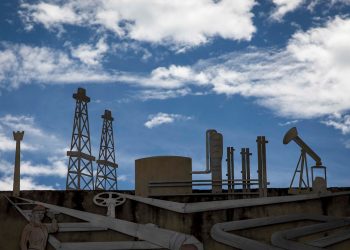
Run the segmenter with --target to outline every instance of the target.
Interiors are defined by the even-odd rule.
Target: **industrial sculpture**
[[[203,244],[193,236],[191,235],[159,227],[153,224],[141,224],[128,221],[105,216],[98,214],[82,211],[23,198],[18,198],[22,202],[16,203],[10,197],[4,196],[28,221],[28,216],[26,216],[25,211],[21,208],[22,206],[37,205],[32,211],[35,222],[41,228],[36,231],[42,230],[41,235],[27,234],[33,228],[29,226],[25,228],[23,236],[23,243],[28,244],[28,237],[38,237],[38,246],[33,247],[29,246],[28,250],[44,250],[41,243],[46,239],[54,249],[73,249],[77,250],[84,249],[104,249],[108,250],[115,249],[168,249],[175,250],[186,249],[203,250]],[[58,233],[63,232],[86,232],[111,230],[117,232],[139,239],[139,241],[118,241],[96,242],[62,242],[53,235],[45,234],[55,230],[51,230],[55,228]],[[68,215],[69,217],[81,220],[81,222],[65,222],[56,224],[56,220],[52,222],[52,228],[43,228],[48,225],[40,223],[43,218],[44,212],[43,208],[49,209],[63,215]]]
[[[67,156],[69,156],[68,170],[66,184],[66,189],[79,190],[94,190],[93,171],[93,167],[92,162],[96,159],[91,154],[90,132],[89,128],[88,113],[88,109],[87,105],[90,101],[90,98],[86,94],[86,90],[82,88],[78,88],[78,92],[73,94],[73,98],[76,100],[76,104],[74,117],[73,128],[70,151],[67,151]]]
[[[192,171],[192,174],[205,174],[212,173],[212,193],[222,193],[222,167],[223,145],[223,138],[222,134],[212,129],[206,130],[206,170],[202,171]]]
[[[15,197],[20,195],[20,143],[22,140],[24,135],[24,131],[16,131],[18,132],[13,132],[13,136],[15,141],[16,141],[16,145],[15,164],[14,172],[13,189],[13,196],[15,196]]]
[[[58,231],[58,225],[56,220],[53,216],[51,224],[43,224],[42,221],[44,219],[46,211],[45,207],[38,205],[33,208],[30,221],[25,227],[22,232],[21,241],[20,245],[22,250],[46,250],[47,241],[49,233],[54,233]]]
[[[241,148],[241,160],[242,166],[241,175],[241,179],[234,179],[234,147],[227,147],[227,159],[226,157],[227,165],[227,174],[228,178],[227,181],[228,189],[228,193],[242,194],[244,199],[253,195],[259,195],[259,197],[267,197],[267,186],[269,183],[267,182],[266,161],[266,143],[268,143],[264,136],[258,136],[256,141],[257,143],[258,171],[257,169],[258,179],[251,178],[251,169],[250,158],[252,154],[249,148]],[[235,188],[236,184],[242,186],[242,192],[240,193],[235,192]],[[252,191],[251,186],[258,185],[258,192]],[[225,182],[225,180],[222,181]]]
[[[266,157],[266,143],[268,143],[268,142],[265,137],[266,136],[258,136],[256,142],[257,142],[258,166],[258,171],[257,169],[258,174],[259,188],[259,193],[260,197],[267,197],[267,184],[268,186],[267,177]]]
[[[98,160],[96,161],[97,165],[97,169],[95,183],[95,190],[117,190],[117,176],[116,169],[118,166],[115,162],[115,154],[113,132],[113,128],[112,124],[113,120],[112,114],[110,110],[105,110],[104,115],[102,114],[103,122],[100,145],[99,156]]]
[[[321,158],[301,139],[298,135],[298,130],[294,127],[288,130],[283,139],[283,144],[288,144],[292,139],[301,149],[301,153],[294,173],[289,189],[289,194],[299,194],[303,192],[310,192],[309,176],[308,171],[307,158],[306,156],[307,154],[315,160],[315,166],[312,167],[312,181],[313,185],[317,190],[316,186],[320,187],[327,186],[326,167],[322,165]],[[320,177],[314,179],[314,169],[319,169],[323,170],[324,174],[324,178]],[[299,173],[299,183],[297,189],[293,189],[292,186],[297,173]]]
[[[252,154],[251,152],[250,154],[249,148],[242,148],[241,151],[241,155],[242,159],[241,164],[242,162],[242,172],[241,170],[242,175],[243,187],[242,191],[245,192],[250,192],[251,185],[250,184],[250,157]]]
[[[125,197],[119,195],[118,193],[114,192],[105,192],[101,193],[97,194],[99,195],[94,196],[93,200],[94,204],[100,206],[107,207],[107,216],[114,218],[116,217],[115,212],[115,207],[121,205],[125,203],[126,199]]]
[[[227,160],[226,158],[227,166],[227,173],[228,189],[228,193],[232,193],[234,190],[234,150],[236,150],[232,147],[227,147]]]

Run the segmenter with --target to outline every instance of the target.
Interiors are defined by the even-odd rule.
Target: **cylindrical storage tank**
[[[135,194],[144,197],[160,195],[169,195],[188,194],[192,193],[192,184],[191,186],[192,177],[191,173],[192,169],[192,159],[188,157],[174,156],[154,156],[135,160]],[[150,182],[154,183],[151,188],[149,186]]]

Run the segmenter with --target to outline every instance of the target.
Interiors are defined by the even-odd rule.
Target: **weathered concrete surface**
[[[350,216],[350,195],[339,196],[303,201],[269,205],[212,211],[188,214],[181,214],[154,207],[134,201],[127,200],[126,204],[116,208],[117,218],[138,223],[153,223],[161,227],[194,235],[196,238],[204,243],[205,249],[233,249],[215,241],[210,236],[210,230],[213,225],[217,223],[235,220],[239,220],[297,213],[308,213],[341,217]],[[21,193],[21,197],[85,211],[102,214],[106,214],[106,209],[94,205],[92,199],[97,192],[91,191],[26,191]],[[19,249],[19,241],[21,232],[26,223],[25,219],[15,210],[1,194],[11,195],[11,192],[0,192],[0,249],[13,250]],[[109,231],[107,232],[61,233],[55,234],[57,238],[63,241],[100,241],[123,240],[134,240],[130,237],[119,233]],[[269,227],[263,230],[258,228],[253,230],[240,231],[239,234],[252,238],[257,237],[261,240],[268,242],[271,234],[277,230],[297,226],[292,223],[289,225],[277,225]],[[225,198],[221,196],[211,196],[193,197],[185,196],[183,197],[171,197],[172,200],[181,202],[217,200]],[[57,218],[59,222],[67,222],[72,220],[59,214]],[[273,192],[278,192],[283,193],[287,190],[273,190]]]

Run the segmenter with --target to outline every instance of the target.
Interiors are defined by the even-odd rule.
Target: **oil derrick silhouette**
[[[114,143],[112,122],[114,120],[112,116],[111,111],[105,109],[104,115],[100,116],[103,118],[103,122],[100,145],[99,158],[96,162],[98,164],[97,169],[95,188],[97,190],[117,190],[117,176],[116,169],[118,166],[115,162],[115,154]]]
[[[92,162],[96,159],[91,154],[91,147],[87,105],[90,101],[90,98],[86,94],[86,90],[82,88],[78,88],[78,92],[73,94],[73,98],[76,100],[76,104],[74,117],[72,137],[70,151],[67,151],[67,156],[69,156],[68,170],[66,186],[66,189],[75,190],[94,190],[93,171],[93,167]]]

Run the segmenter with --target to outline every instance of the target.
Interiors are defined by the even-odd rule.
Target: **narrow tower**
[[[77,190],[94,190],[93,173],[93,167],[92,162],[96,159],[91,154],[91,147],[87,103],[90,102],[90,98],[86,94],[86,90],[82,88],[78,88],[78,92],[73,94],[73,98],[76,100],[76,104],[74,117],[73,128],[70,151],[67,151],[67,156],[69,156],[68,171],[67,176],[66,189]]]
[[[20,143],[22,140],[24,135],[24,131],[20,132],[21,131],[16,131],[18,132],[13,132],[13,136],[15,141],[16,141],[16,145],[15,164],[14,173],[13,192],[13,196],[18,197],[20,194]]]
[[[96,162],[98,164],[97,169],[95,188],[97,190],[117,190],[117,176],[116,169],[118,166],[115,162],[115,154],[113,132],[113,128],[112,123],[114,119],[113,119],[111,111],[105,109],[104,115],[100,116],[103,118],[103,122],[100,145],[99,158]]]

